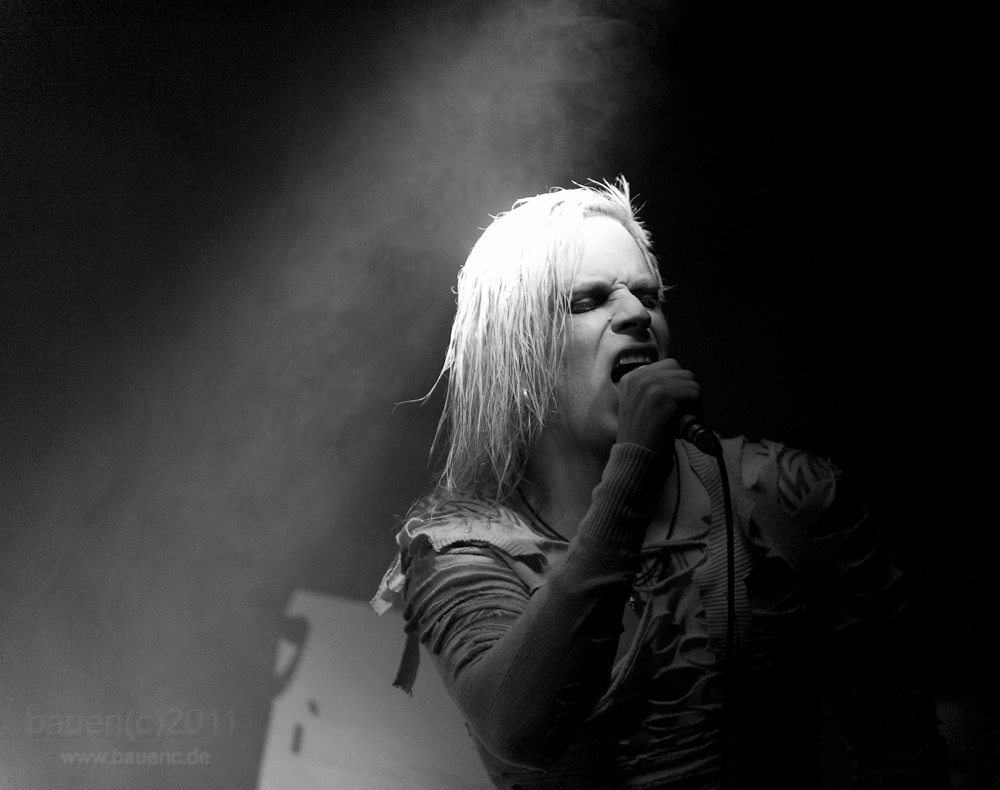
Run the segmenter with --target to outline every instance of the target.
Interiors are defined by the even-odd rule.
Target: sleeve
[[[663,458],[637,445],[615,445],[601,483],[595,488],[591,508],[561,563],[551,569],[544,584],[532,591],[493,548],[463,545],[439,554],[425,543],[409,560],[404,594],[407,631],[416,634],[432,656],[445,683],[479,741],[502,761],[541,769],[556,762],[568,746],[576,729],[608,687],[630,583],[638,567],[638,555],[663,478]]]
[[[919,635],[908,604],[905,584],[898,569],[879,544],[872,520],[833,464],[806,453],[780,447],[773,453],[772,495],[791,519],[793,529],[806,529],[808,540],[829,558],[830,575],[819,582],[814,591],[820,606],[820,643],[826,695],[853,752],[857,767],[857,786],[864,790],[926,790],[949,787],[944,742],[940,735],[935,710],[926,687],[920,662]]]

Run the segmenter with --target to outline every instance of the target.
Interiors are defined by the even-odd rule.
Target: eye
[[[631,292],[646,309],[653,311],[663,309],[664,305],[661,295],[658,289],[644,287],[642,288],[637,288]]]
[[[598,308],[604,304],[607,300],[607,294],[601,292],[589,291],[574,296],[570,303],[570,313],[577,314],[588,312]]]

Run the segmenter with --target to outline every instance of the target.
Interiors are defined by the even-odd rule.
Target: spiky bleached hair
[[[446,443],[447,453],[432,500],[473,500],[493,506],[507,502],[522,478],[529,453],[545,426],[547,414],[555,407],[553,391],[560,373],[573,278],[565,279],[564,270],[575,272],[583,256],[582,222],[590,216],[607,216],[619,222],[633,237],[662,291],[662,281],[649,237],[632,204],[627,181],[620,175],[615,183],[590,181],[591,186],[561,189],[516,201],[511,210],[496,216],[475,245],[458,276],[457,305],[448,351],[438,382],[448,375],[445,403],[434,444]]]

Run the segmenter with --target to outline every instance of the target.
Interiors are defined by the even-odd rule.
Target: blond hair
[[[632,205],[627,181],[621,175],[614,184],[606,182],[569,189],[560,189],[516,201],[511,211],[497,215],[476,243],[458,277],[457,306],[446,359],[437,381],[448,375],[445,403],[435,439],[435,448],[446,442],[447,452],[432,500],[472,499],[488,505],[505,504],[521,480],[529,454],[555,404],[553,393],[560,369],[572,283],[563,272],[576,270],[583,256],[582,221],[598,215],[614,218],[631,234],[662,290],[662,281],[647,232]]]

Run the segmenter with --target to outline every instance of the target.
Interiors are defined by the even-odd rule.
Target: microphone
[[[703,424],[698,416],[691,414],[684,414],[678,422],[678,432],[681,438],[693,444],[707,454],[717,458],[722,458],[722,448],[717,436]]]

